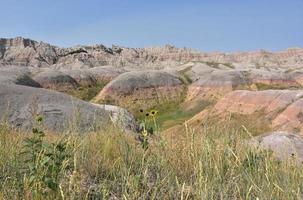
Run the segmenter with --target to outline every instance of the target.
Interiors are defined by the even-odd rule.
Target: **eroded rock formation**
[[[108,48],[103,45],[81,46],[77,46],[69,48],[62,48],[45,43],[19,37],[10,39],[0,39],[0,63],[3,65],[17,65],[41,67],[63,68],[68,69],[87,68],[91,67],[108,65],[121,66],[133,66],[148,68],[162,68],[171,67],[193,61],[196,62],[206,62],[210,64],[221,63],[227,63],[232,67],[239,67],[250,64],[256,67],[298,67],[302,66],[303,60],[303,49],[297,48],[289,49],[280,52],[274,53],[261,50],[254,52],[220,53],[222,52],[205,53],[185,48],[177,48],[173,46],[167,45],[163,47],[137,48],[130,48],[115,46]],[[216,66],[220,68],[225,66]]]

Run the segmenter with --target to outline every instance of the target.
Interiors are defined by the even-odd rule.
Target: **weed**
[[[149,112],[145,113],[145,115],[144,120],[141,120],[139,128],[139,133],[138,140],[140,141],[141,145],[144,150],[147,150],[149,145],[149,136],[154,135],[155,132],[158,132],[158,127],[156,118],[158,113],[158,111],[156,110],[150,110]],[[144,112],[143,109],[140,109],[141,114],[142,113]],[[152,124],[151,126],[151,122],[152,120]]]
[[[37,126],[32,129],[33,136],[28,138],[24,139],[23,144],[23,150],[21,154],[24,159],[24,166],[27,166],[23,169],[24,177],[24,182],[25,188],[27,187],[31,188],[33,198],[40,197],[45,194],[50,190],[53,192],[58,193],[59,191],[60,175],[70,167],[68,161],[70,156],[67,152],[67,143],[61,140],[58,144],[46,142],[44,140],[45,135],[42,129],[43,120],[42,116],[37,116],[36,120]]]

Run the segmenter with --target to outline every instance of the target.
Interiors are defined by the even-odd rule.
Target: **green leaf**
[[[32,175],[33,176],[30,176],[29,180],[30,184],[32,184],[36,177]]]
[[[47,157],[44,157],[41,164],[44,165],[45,165],[50,161],[50,157],[46,156]]]
[[[54,191],[56,191],[58,187],[58,185],[53,179],[49,177],[45,177],[44,180],[44,182],[48,187],[49,188]]]

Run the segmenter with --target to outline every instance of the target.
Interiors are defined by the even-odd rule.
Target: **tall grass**
[[[43,141],[55,144],[64,141],[68,145],[66,150],[69,155],[66,161],[72,165],[69,169],[62,168],[60,173],[58,190],[52,190],[40,184],[41,180],[35,178],[35,185],[41,185],[40,193],[34,193],[33,184],[29,184],[29,175],[22,170],[26,164],[20,153],[23,147],[23,140],[33,135],[23,133],[10,129],[5,125],[0,126],[0,199],[284,199],[301,199],[303,183],[303,168],[291,161],[281,162],[274,159],[270,152],[264,151],[256,152],[248,148],[243,142],[248,136],[245,130],[229,127],[202,127],[195,132],[186,126],[184,134],[177,141],[162,137],[159,133],[152,137],[148,151],[143,150],[134,135],[125,134],[112,127],[105,131],[86,134],[53,135],[47,134]]]

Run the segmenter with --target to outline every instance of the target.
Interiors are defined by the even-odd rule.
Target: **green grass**
[[[231,69],[235,69],[235,66],[231,63],[221,63],[224,65],[230,68]]]
[[[179,79],[184,83],[182,84],[188,85],[192,83],[193,82],[189,76],[188,77],[187,72],[191,70],[192,67],[188,67],[184,69],[179,71]]]
[[[187,109],[186,106],[182,105],[182,104],[177,106],[173,108],[169,108],[160,110],[159,114],[157,117],[157,122],[162,131],[168,128],[172,127],[176,125],[182,125],[185,121],[190,119],[191,118],[196,114],[200,112],[208,106],[211,105],[211,102],[205,101],[200,101],[196,103],[196,104],[193,108]]]
[[[181,83],[188,85],[192,83],[192,81],[189,76],[185,73],[180,73],[179,75],[179,79],[183,82]]]
[[[95,85],[89,86],[82,86],[78,88],[67,91],[67,95],[68,93],[70,95],[86,101],[90,101],[103,89],[107,82],[103,81],[105,82],[99,82]]]
[[[139,112],[134,113],[136,118],[140,121],[146,121],[151,127],[155,128],[153,119],[149,117],[146,117],[145,114],[149,112],[151,110],[157,110],[158,112],[157,117],[156,115],[157,127],[162,131],[172,127],[176,125],[182,125],[185,121],[190,119],[191,118],[196,114],[200,112],[207,107],[213,104],[213,102],[208,101],[204,100],[192,102],[183,102],[183,98],[180,101],[176,103],[172,102],[168,102],[157,105],[159,106],[154,106],[148,110],[144,110],[143,113]]]
[[[217,69],[221,69],[219,67],[220,63],[214,62],[206,62],[204,63],[211,67]]]
[[[291,89],[298,90],[296,89],[301,89],[301,86],[299,84],[295,85],[281,84],[269,84],[259,83],[255,83],[256,86],[258,90],[276,90]]]
[[[295,83],[290,84],[284,83],[286,84],[276,84],[270,83],[272,84],[258,83],[255,83],[251,84],[247,84],[239,85],[234,88],[236,90],[256,90],[260,91],[265,90],[282,90],[286,89],[293,90],[297,90],[302,88],[299,84]]]

